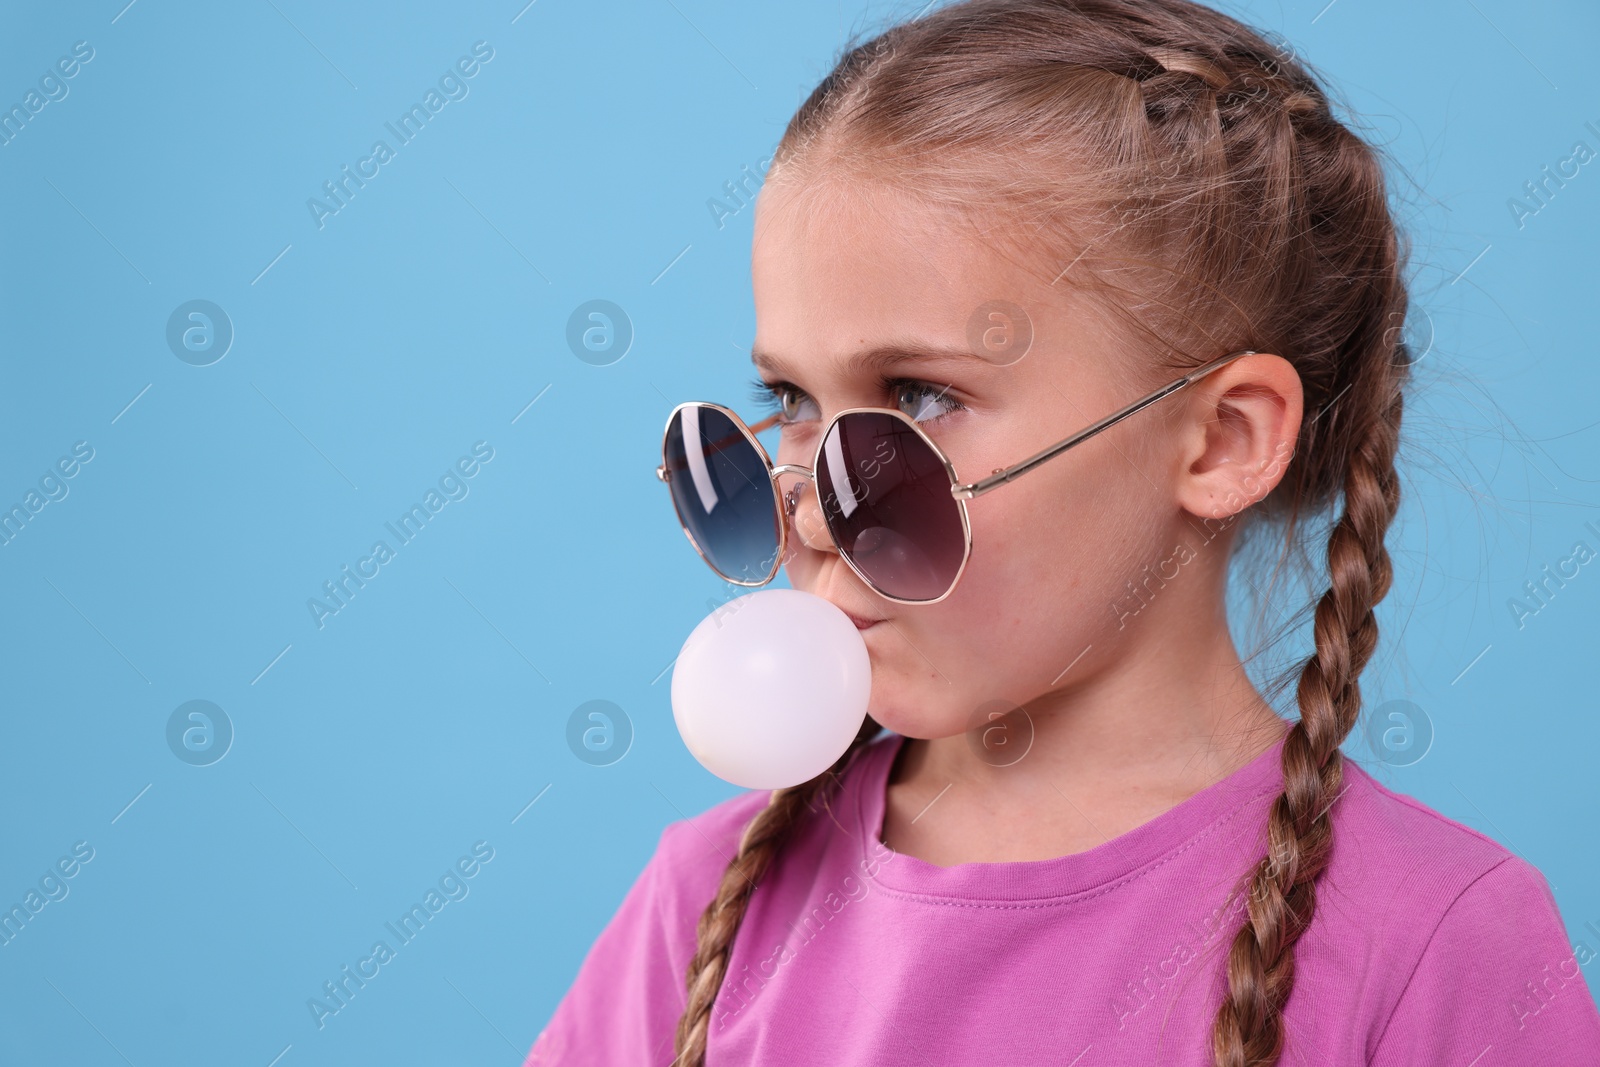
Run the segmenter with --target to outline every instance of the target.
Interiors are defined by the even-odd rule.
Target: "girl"
[[[1161,398],[964,503],[968,522],[935,553],[933,522],[876,545],[928,563],[927,582],[897,587],[845,531],[841,501],[815,471],[783,470],[789,581],[853,615],[872,658],[870,717],[829,773],[793,788],[747,793],[670,826],[532,1050],[528,1064],[1171,1064],[1575,1065],[1600,1063],[1600,1019],[1543,876],[1495,842],[1383,787],[1339,751],[1363,708],[1358,680],[1379,639],[1373,610],[1391,586],[1385,533],[1398,504],[1396,457],[1406,377],[1404,246],[1389,212],[1379,158],[1333,115],[1325,91],[1304,65],[1237,21],[1185,0],[966,0],[899,26],[849,51],[789,122],[758,203],[752,259],[760,388],[776,405],[777,465],[823,463],[819,442],[844,408],[889,408],[903,444],[940,452],[965,480],[1008,468],[1143,398]],[[1312,516],[1327,516],[1326,573],[1290,724],[1251,685],[1229,634],[1224,604],[1230,558],[1244,533],[1277,530],[1290,550]]]

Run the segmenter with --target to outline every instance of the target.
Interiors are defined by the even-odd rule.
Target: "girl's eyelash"
[[[923,380],[901,377],[880,376],[878,384],[879,391],[892,396],[903,388],[908,388],[917,396],[935,398],[949,407],[946,414],[965,409],[963,405],[948,393],[949,386],[939,386]],[[787,390],[804,397],[804,391],[786,381],[767,382],[758,376],[750,380],[751,399],[756,403],[773,410],[781,408],[781,394]]]
[[[769,383],[757,376],[749,380],[750,398],[757,404],[769,407],[776,407],[778,403],[777,391],[787,384],[782,382]]]

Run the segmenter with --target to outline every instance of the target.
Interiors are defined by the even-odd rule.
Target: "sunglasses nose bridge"
[[[774,478],[787,473],[794,473],[815,480],[815,472],[810,468],[797,464],[779,464],[772,467],[772,474]]]
[[[771,467],[771,476],[775,486],[779,485],[779,479],[785,474],[793,474],[801,478],[789,490],[782,493],[786,516],[790,519],[794,518],[798,505],[799,498],[807,479],[814,484],[816,476],[814,470],[799,464],[779,464]]]
[[[774,487],[779,490],[783,517],[787,533],[786,540],[791,546],[785,552],[791,551],[795,541],[819,552],[839,552],[839,547],[820,507],[801,515],[800,502],[808,482],[814,487],[818,484],[815,469],[798,464],[783,464],[772,467]],[[786,474],[793,474],[797,479],[784,491],[779,477]]]

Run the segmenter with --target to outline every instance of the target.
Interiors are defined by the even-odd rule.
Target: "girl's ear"
[[[1222,518],[1233,515],[1265,497],[1280,482],[1292,458],[1303,414],[1303,391],[1298,373],[1288,361],[1275,354],[1258,353],[1232,361],[1192,387],[1183,425],[1179,431],[1182,450],[1177,502],[1186,510],[1201,517]]]

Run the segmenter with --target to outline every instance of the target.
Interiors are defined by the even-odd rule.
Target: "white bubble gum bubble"
[[[714,611],[691,632],[675,663],[671,692],[674,720],[689,751],[712,773],[733,784],[754,790],[795,786],[826,771],[847,750],[865,718],[871,686],[870,659],[862,635],[843,611],[822,597],[794,589],[765,589],[737,598]]]

